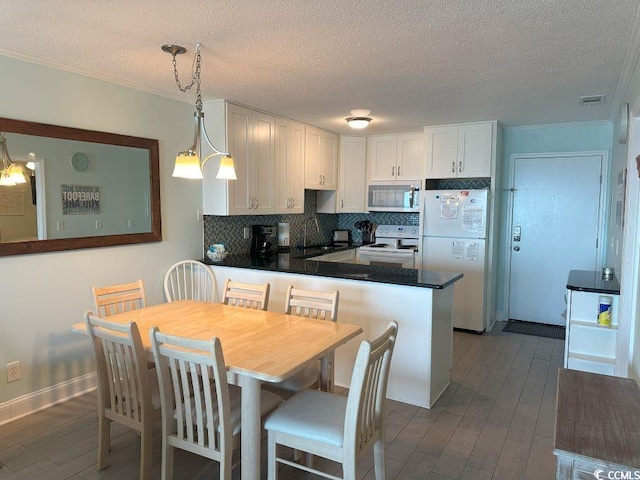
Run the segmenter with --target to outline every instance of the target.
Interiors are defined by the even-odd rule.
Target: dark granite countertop
[[[335,262],[316,261],[309,257],[309,253],[292,250],[290,254],[280,253],[267,258],[253,259],[248,255],[242,254],[230,255],[222,261],[214,262],[206,258],[202,261],[209,265],[253,269],[284,273],[305,274],[332,278],[358,280],[362,281],[436,289],[442,289],[451,285],[463,277],[462,273],[441,272],[437,271],[395,268]],[[321,251],[313,255],[321,255],[332,251]],[[355,247],[348,247],[343,250]]]
[[[620,294],[620,287],[619,282],[614,274],[609,280],[605,280],[602,276],[602,271],[597,271],[572,270],[570,271],[566,287],[571,290],[598,293],[618,295]]]

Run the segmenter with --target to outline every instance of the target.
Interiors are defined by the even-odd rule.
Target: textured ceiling
[[[607,119],[616,106],[612,104],[631,39],[640,0],[185,0],[179,2],[163,0],[1,0],[0,5],[0,54],[46,64],[193,103],[193,93],[180,94],[175,86],[170,56],[160,50],[161,45],[171,43],[187,47],[188,53],[177,58],[182,81],[188,80],[195,43],[202,43],[204,101],[222,98],[343,133],[351,131],[343,122],[353,108],[369,108],[374,119],[366,133],[409,131],[427,125],[496,119],[506,126]],[[606,94],[605,106],[579,107],[578,96]]]

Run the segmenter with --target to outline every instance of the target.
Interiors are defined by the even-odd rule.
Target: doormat
[[[522,334],[565,340],[565,327],[561,326],[524,321],[510,319],[507,322],[502,331],[505,332]]]

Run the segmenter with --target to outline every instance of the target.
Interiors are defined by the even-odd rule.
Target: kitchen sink
[[[337,247],[329,245],[317,245],[315,246],[308,246],[303,248],[304,252],[323,251],[328,251],[335,250]]]

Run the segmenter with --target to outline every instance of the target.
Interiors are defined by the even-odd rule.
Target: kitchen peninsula
[[[462,274],[454,273],[318,261],[311,259],[298,258],[293,254],[281,254],[265,259],[253,259],[248,255],[231,255],[222,262],[209,262],[216,278],[217,292],[221,291],[227,279],[251,283],[270,283],[269,311],[284,311],[285,296],[288,285],[314,290],[340,290],[338,321],[362,326],[363,334],[336,350],[335,384],[347,388],[360,341],[373,339],[381,333],[391,320],[399,321],[399,332],[392,360],[387,393],[389,398],[422,407],[430,408],[449,384],[449,372],[452,360],[453,284],[462,278]]]

